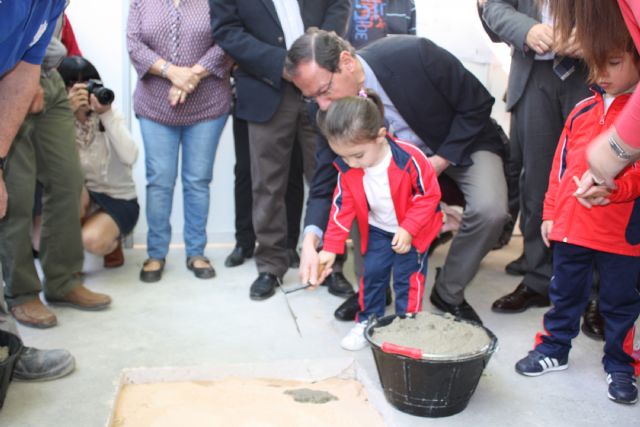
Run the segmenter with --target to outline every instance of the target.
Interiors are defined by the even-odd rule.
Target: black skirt
[[[121,235],[127,235],[132,231],[138,221],[139,213],[139,205],[136,198],[130,200],[116,199],[109,196],[103,193],[98,193],[89,191],[90,199],[114,220],[118,227]]]

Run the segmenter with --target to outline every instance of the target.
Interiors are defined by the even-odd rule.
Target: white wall
[[[106,85],[116,92],[115,106],[129,118],[134,137],[139,144],[141,154],[134,171],[141,208],[141,217],[134,233],[134,244],[144,244],[146,240],[144,155],[138,124],[131,109],[131,94],[135,85],[136,76],[130,66],[126,49],[125,34],[129,0],[73,0],[66,11],[74,29],[78,43],[84,55],[97,67]],[[504,93],[509,62],[508,49],[503,45],[492,44],[484,32],[478,19],[474,0],[416,0],[418,34],[430,38],[456,55],[489,89],[497,100],[493,116],[506,127],[508,120],[501,99]],[[233,242],[234,222],[233,183],[233,166],[235,161],[230,119],[221,139],[215,164],[208,232],[210,242]],[[182,242],[183,210],[181,197],[182,191],[179,183],[175,192],[172,218],[174,242]]]

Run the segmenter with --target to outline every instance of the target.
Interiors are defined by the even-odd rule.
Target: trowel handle
[[[404,356],[415,359],[422,359],[422,354],[424,353],[420,349],[402,346],[386,342],[384,342],[381,347],[383,352],[391,354],[396,354]]]

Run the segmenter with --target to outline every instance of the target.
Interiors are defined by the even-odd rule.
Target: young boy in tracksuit
[[[396,140],[387,133],[384,123],[382,103],[374,91],[363,91],[356,97],[348,97],[333,102],[327,111],[318,113],[318,124],[333,150],[339,156],[334,164],[339,172],[330,217],[319,258],[320,264],[325,266],[324,277],[328,274],[337,254],[342,254],[353,220],[357,217],[361,239],[361,250],[364,256],[364,270],[359,289],[360,311],[356,318],[356,325],[340,343],[346,350],[358,350],[366,346],[364,330],[370,315],[384,316],[385,295],[393,269],[396,314],[414,313],[421,310],[427,266],[427,249],[442,225],[442,214],[439,210],[440,192],[435,171],[424,153],[413,145]]]
[[[515,365],[516,372],[528,376],[537,376],[549,371],[567,369],[571,341],[579,332],[580,317],[588,303],[594,265],[599,270],[601,279],[600,292],[600,310],[605,322],[605,341],[603,363],[609,385],[608,398],[621,403],[636,403],[638,394],[634,377],[640,374],[640,351],[633,349],[635,329],[634,324],[640,312],[640,198],[640,164],[636,162],[622,171],[615,181],[617,188],[612,191],[603,186],[597,187],[588,199],[576,198],[577,181],[588,171],[586,151],[592,139],[610,127],[627,102],[640,79],[638,54],[634,51],[608,54],[605,66],[592,73],[597,83],[592,89],[595,95],[578,103],[568,118],[555,155],[544,204],[541,232],[545,243],[553,242],[553,274],[549,290],[552,307],[544,316],[544,331],[537,335],[535,348]]]

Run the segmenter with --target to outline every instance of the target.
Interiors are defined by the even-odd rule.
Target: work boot
[[[53,350],[41,350],[30,347],[25,347],[16,362],[13,374],[13,378],[20,381],[45,381],[57,379],[67,375],[73,371],[75,367],[75,358],[66,350],[59,349]]]
[[[102,310],[108,307],[111,302],[111,298],[107,295],[93,292],[81,284],[77,286],[60,298],[56,298],[46,297],[47,301],[52,304],[70,306],[78,309],[92,311]]]

